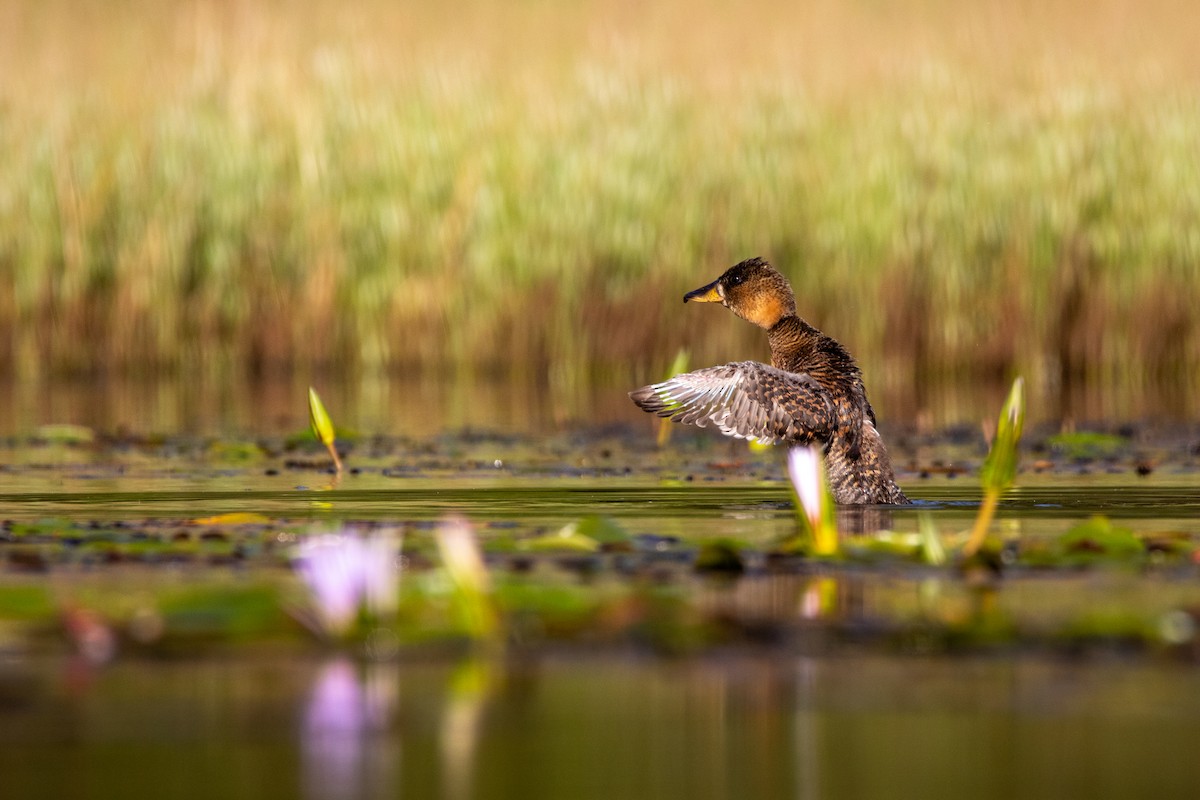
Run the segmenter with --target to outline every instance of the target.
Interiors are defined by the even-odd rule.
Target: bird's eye
[[[735,286],[740,284],[744,281],[745,277],[743,274],[738,273],[730,277],[727,283],[730,286]]]

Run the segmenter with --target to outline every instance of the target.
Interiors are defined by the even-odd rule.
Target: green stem
[[[838,555],[839,544],[836,523],[826,519],[820,519],[814,527],[814,551],[816,555],[830,557]]]
[[[336,473],[340,476],[343,470],[343,466],[337,453],[335,444],[332,442],[326,442],[325,445],[333,460]]]
[[[974,555],[984,542],[1000,496],[1000,491],[995,489],[988,489],[985,494],[982,503],[969,539],[961,552],[964,558],[968,558]]]

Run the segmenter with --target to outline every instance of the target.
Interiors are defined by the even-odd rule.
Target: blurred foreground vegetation
[[[727,315],[679,307],[679,296],[741,258],[762,253],[778,263],[797,285],[801,313],[848,344],[872,374],[946,374],[1177,378],[1200,365],[1196,286],[1200,281],[1200,76],[1193,36],[1200,14],[1172,2],[1088,4],[1064,0],[1015,11],[1006,2],[816,3],[801,8],[670,1],[648,9],[599,3],[465,4],[450,13],[433,4],[127,2],[10,2],[0,20],[0,277],[0,370],[16,375],[225,366],[258,372],[317,367],[476,369],[576,380],[594,371],[653,378],[684,342],[697,364],[759,354],[760,335]]]

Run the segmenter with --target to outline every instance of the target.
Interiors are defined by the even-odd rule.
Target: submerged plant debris
[[[914,508],[839,510],[839,555],[815,555],[798,529],[782,453],[680,432],[670,450],[659,451],[643,433],[612,429],[533,439],[470,431],[423,440],[348,436],[341,441],[346,473],[337,483],[328,453],[313,438],[219,442],[170,437],[48,436],[10,440],[2,452],[5,485],[0,504],[0,647],[75,649],[111,657],[140,652],[199,652],[216,647],[322,647],[319,609],[296,568],[298,553],[320,554],[306,544],[331,535],[397,537],[387,615],[337,613],[340,644],[373,655],[462,647],[483,631],[510,646],[631,646],[669,654],[738,646],[805,652],[862,646],[919,653],[1028,648],[1072,652],[1097,648],[1197,659],[1200,655],[1200,504],[1194,489],[1200,472],[1196,430],[1145,431],[1122,450],[1087,459],[1054,445],[1045,432],[1032,432],[1016,489],[999,504],[993,535],[969,563],[957,559],[981,500],[975,480],[987,445],[955,435],[896,437],[899,480],[917,502]],[[438,530],[449,515],[461,515],[482,556],[488,578],[486,608],[496,619],[482,626],[464,613],[438,547]],[[1157,466],[1151,475],[1137,469],[1149,457]]]

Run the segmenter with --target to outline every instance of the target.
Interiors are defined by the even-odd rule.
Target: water
[[[371,473],[347,477],[333,487],[330,476],[310,473],[265,476],[259,470],[227,469],[153,475],[43,470],[8,480],[0,494],[3,517],[24,522],[49,518],[105,520],[152,518],[190,518],[237,512],[253,512],[288,520],[430,521],[458,512],[475,521],[509,523],[523,530],[553,528],[588,515],[610,516],[634,531],[694,539],[721,536],[762,544],[785,536],[795,528],[791,493],[781,474],[782,465],[775,465],[756,478],[721,476],[715,480],[650,480],[640,474],[630,478],[491,475],[474,474],[454,479],[419,477],[395,479]],[[1059,533],[1096,513],[1136,523],[1141,532],[1195,529],[1200,510],[1197,477],[1189,473],[1146,481],[1127,475],[1061,476],[1025,476],[1000,506],[999,517],[1013,535],[1035,536]],[[946,531],[969,527],[978,507],[980,492],[972,479],[908,479],[903,486],[916,505],[887,511],[885,528],[915,532],[918,513],[929,512]]]
[[[628,400],[627,392],[662,375],[630,375],[562,382],[459,373],[454,375],[372,374],[331,376],[300,375],[251,378],[234,371],[228,374],[152,376],[146,378],[13,380],[0,377],[0,402],[7,411],[0,419],[0,435],[23,434],[48,423],[76,423],[103,431],[124,430],[143,434],[262,435],[292,432],[307,426],[307,387],[316,386],[337,425],[364,432],[422,437],[465,428],[541,435],[582,425],[628,424],[650,432],[651,421]],[[1185,424],[1198,418],[1194,387],[1174,382],[1157,383],[1118,375],[1103,383],[1065,385],[1044,376],[1027,374],[1027,422],[1073,423],[1154,420]],[[916,378],[905,369],[892,374],[866,366],[867,389],[886,434],[918,427],[938,431],[955,425],[978,429],[980,422],[996,414],[1010,387],[1011,378],[963,380]]]
[[[522,419],[518,401],[486,411],[502,434],[422,435],[357,444],[347,462],[357,471],[334,482],[316,450],[242,449],[235,438],[130,438],[84,446],[12,444],[3,450],[0,516],[7,527],[42,524],[49,534],[0,538],[0,797],[261,797],[356,798],[1092,797],[1193,796],[1200,788],[1200,764],[1192,753],[1200,727],[1197,566],[1185,558],[1105,567],[1017,568],[989,581],[886,554],[839,566],[770,571],[763,554],[796,528],[779,452],[756,454],[724,441],[682,436],[665,455],[648,443],[653,430],[528,432],[557,414],[542,405]],[[209,628],[176,649],[136,645],[129,609],[173,601],[181,591],[269,588],[294,598],[298,588],[279,549],[247,548],[240,560],[142,559],[134,546],[149,541],[166,547],[207,530],[236,543],[260,536],[191,519],[252,511],[289,536],[346,521],[395,523],[405,531],[407,552],[429,555],[430,527],[449,512],[465,515],[483,539],[535,537],[592,514],[610,518],[631,534],[675,540],[685,548],[731,538],[749,550],[745,576],[718,580],[691,571],[689,554],[653,576],[686,610],[663,641],[622,620],[644,600],[610,555],[578,572],[538,568],[522,581],[617,597],[600,619],[562,639],[529,628],[503,656],[469,656],[462,647],[339,648],[319,644],[288,620],[250,635]],[[1197,465],[1185,441],[1139,442],[1156,459],[1149,477],[1134,473],[1135,450],[1083,465],[1061,457],[1039,474],[1027,469],[999,509],[997,530],[1026,547],[1049,542],[1097,513],[1145,534],[1196,545],[1200,523]],[[918,504],[879,515],[872,523],[907,536],[927,512],[949,544],[970,525],[980,496],[970,471],[982,455],[981,444],[956,437],[894,448],[901,483]],[[77,606],[114,619],[119,654],[111,661],[83,657],[66,620]],[[59,609],[32,622],[4,606],[5,590],[48,589]],[[207,418],[179,430],[254,428],[250,406],[236,405],[236,424]],[[678,643],[716,621],[733,632],[714,646]],[[76,543],[95,528],[117,544],[101,559]],[[409,584],[435,585],[428,567],[401,576]],[[222,619],[220,607],[203,607],[189,620]],[[436,421],[475,419],[463,406]],[[272,427],[281,431],[304,424],[299,414]],[[503,585],[507,555],[492,562]],[[404,406],[415,421],[426,398]]]
[[[1194,743],[1200,732],[1200,671],[1172,665],[1013,659],[937,659],[876,656],[790,658],[741,655],[674,661],[608,654],[581,658],[551,655],[503,662],[354,664],[337,658],[215,659],[179,662],[125,661],[95,674],[60,661],[6,667],[0,680],[0,768],[6,797],[442,798],[719,798],[752,797],[833,798],[1188,797],[1200,786]]]

